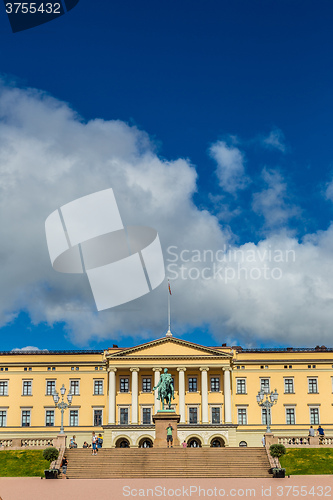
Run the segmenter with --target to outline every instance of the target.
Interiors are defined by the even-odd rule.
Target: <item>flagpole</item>
[[[168,331],[171,331],[171,319],[170,302],[170,297],[169,288],[168,291]]]
[[[169,280],[168,281],[168,330],[166,334],[167,337],[171,337],[172,336],[171,329],[171,311],[170,300],[171,290]]]

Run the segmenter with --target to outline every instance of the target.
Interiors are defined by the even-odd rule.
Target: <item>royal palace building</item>
[[[320,424],[327,434],[333,435],[333,350],[325,347],[300,348],[245,349],[238,346],[223,346],[208,347],[172,337],[170,333],[163,338],[129,348],[114,347],[103,350],[71,351],[20,351],[0,352],[0,439],[54,437],[59,433],[61,422],[61,410],[55,407],[52,394],[58,392],[61,400],[60,390],[63,385],[73,395],[71,404],[63,413],[65,432],[69,438],[75,435],[79,448],[86,441],[91,442],[91,431],[104,435],[104,447],[136,447],[153,445],[155,434],[153,416],[162,406],[153,387],[157,385],[162,371],[167,368],[174,380],[175,398],[172,405],[179,417],[178,434],[180,442],[186,440],[189,446],[260,446],[267,422],[267,409],[259,405],[257,399],[258,391],[263,389],[266,393],[277,390],[278,398],[271,411],[272,432],[278,436],[307,436],[310,424],[316,428]]]

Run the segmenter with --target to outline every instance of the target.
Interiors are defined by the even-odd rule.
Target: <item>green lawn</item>
[[[280,460],[281,466],[286,469],[286,475],[301,475],[324,474],[333,474],[333,448],[321,448],[303,449],[287,448],[287,453]]]
[[[0,477],[16,477],[39,476],[44,476],[44,470],[49,468],[49,462],[45,461],[42,454],[44,450],[31,450],[19,451],[13,450],[11,451],[0,451]]]

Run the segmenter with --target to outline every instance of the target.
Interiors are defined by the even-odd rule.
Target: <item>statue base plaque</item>
[[[154,448],[167,448],[167,433],[166,429],[170,423],[173,428],[173,432],[172,433],[173,437],[173,441],[172,443],[173,447],[179,447],[180,445],[179,440],[177,434],[177,425],[180,420],[180,415],[176,414],[174,410],[158,410],[158,412],[152,416],[153,420],[155,424],[155,433]]]

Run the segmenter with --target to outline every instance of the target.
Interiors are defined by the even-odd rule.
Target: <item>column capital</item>
[[[222,369],[224,372],[227,371],[232,371],[232,368],[230,367],[222,367]]]
[[[116,372],[117,370],[117,368],[112,367],[108,367],[107,370],[109,372]]]
[[[209,367],[204,367],[206,366],[202,367],[199,368],[201,372],[206,371],[208,372],[209,371]]]
[[[162,370],[162,368],[152,368],[152,371],[157,372],[161,372]]]
[[[134,372],[139,372],[140,368],[136,367],[134,367],[129,369],[131,370],[129,371]]]
[[[186,367],[178,367],[177,370],[178,372],[182,371],[185,372],[186,371]]]

